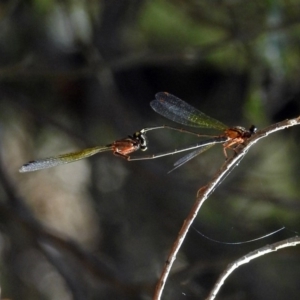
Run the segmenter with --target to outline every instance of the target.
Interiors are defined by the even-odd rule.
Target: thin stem
[[[254,259],[262,256],[269,253],[282,249],[286,247],[296,246],[296,245],[300,244],[300,237],[295,237],[291,238],[269,245],[263,247],[251,252],[235,261],[227,266],[227,267],[222,274],[221,274],[212,290],[206,300],[214,300],[221,287],[232,272],[240,266],[249,262]]]

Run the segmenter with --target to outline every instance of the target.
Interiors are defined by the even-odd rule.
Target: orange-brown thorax
[[[228,141],[227,141],[223,144],[225,157],[227,158],[226,148],[227,149],[234,149],[237,145],[242,144],[245,140],[245,139],[249,138],[256,132],[257,128],[253,125],[252,125],[249,130],[248,130],[243,127],[238,126],[231,128],[229,128],[224,131],[224,136],[228,137]]]
[[[128,154],[129,154],[138,150],[146,151],[147,149],[147,144],[148,142],[145,134],[145,130],[143,128],[143,130],[135,132],[132,136],[130,135],[126,138],[119,140],[117,140],[110,145],[112,148],[113,154],[124,157],[124,158],[128,159]]]
[[[128,138],[120,140],[115,141],[112,145],[112,149],[114,154],[121,155],[121,156],[124,155],[125,156],[131,153],[136,151],[140,148],[140,144],[138,140],[135,140],[129,137]]]

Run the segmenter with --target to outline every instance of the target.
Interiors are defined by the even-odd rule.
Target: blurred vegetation
[[[188,212],[192,206],[198,189],[208,182],[225,160],[220,145],[167,175],[179,155],[150,161],[127,162],[109,153],[104,153],[76,163],[33,173],[20,174],[17,169],[27,161],[97,145],[105,145],[145,127],[164,124],[175,125],[150,110],[149,103],[158,91],[168,91],[230,126],[239,125],[247,127],[254,123],[258,128],[300,114],[300,22],[298,1],[164,0],[145,1],[113,0],[94,1],[7,0],[0,3],[0,132],[1,136],[0,195],[0,229],[1,297],[11,299],[150,299],[169,250]],[[299,228],[300,128],[294,127],[268,137],[257,144],[204,205],[194,225],[195,229],[215,240],[227,242],[247,241],[264,235],[285,226],[280,233],[253,243],[234,245],[220,244],[204,238],[195,231],[191,231],[180,252],[162,299],[204,299],[218,276],[228,263],[262,246],[297,234]],[[299,299],[299,248],[284,250],[240,268],[228,281],[218,299]],[[149,132],[149,154],[197,143],[198,139],[186,134],[164,130]]]

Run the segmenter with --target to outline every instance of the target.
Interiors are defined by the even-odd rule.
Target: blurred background
[[[158,91],[168,91],[229,126],[239,125],[248,128],[253,124],[260,128],[300,114],[300,5],[298,1],[164,0],[145,1],[129,0],[73,0],[65,1],[35,0],[29,1],[7,0],[0,3],[0,134],[1,140],[0,189],[0,274],[1,296],[7,299],[107,299],[151,299],[155,284],[178,232],[195,200],[197,190],[208,182],[224,162],[223,148],[219,145],[169,174],[179,155],[148,161],[128,162],[107,152],[75,163],[32,173],[19,174],[18,168],[27,161],[99,145],[106,145],[145,127],[165,124],[181,127],[155,113],[148,105]],[[176,300],[204,299],[227,264],[258,248],[296,235],[300,229],[299,143],[300,131],[297,127],[275,133],[255,144],[245,158],[204,204],[177,257],[162,298]],[[299,299],[300,248],[293,247],[268,255],[241,267],[229,278],[217,299]],[[147,155],[197,143],[197,137],[164,129],[147,133],[149,144]],[[267,238],[246,244],[223,244],[204,238],[199,232],[214,240],[233,243],[246,241],[263,236],[284,226],[284,230]],[[200,128],[199,133],[221,133]],[[146,155],[138,152],[132,156]]]

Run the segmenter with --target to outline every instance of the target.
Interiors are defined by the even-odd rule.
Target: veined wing
[[[47,158],[33,161],[31,161],[23,165],[19,170],[19,172],[28,172],[35,171],[47,168],[55,167],[56,166],[73,162],[89,157],[96,154],[100,152],[108,151],[113,149],[112,145],[109,145],[105,146],[98,146],[91,148],[89,148],[76,152],[60,155]]]
[[[198,149],[197,149],[190,153],[184,156],[180,159],[174,163],[174,168],[167,173],[169,173],[173,171],[181,166],[195,157],[200,154],[204,152],[213,146],[214,146],[213,144],[211,145],[204,146]]]
[[[217,143],[223,143],[227,141],[229,139],[226,137],[219,137],[212,140],[204,141],[203,140],[203,144],[198,148],[192,152],[184,156],[178,160],[174,163],[174,168],[167,173],[169,173],[178,168],[198,155],[204,152],[209,149]]]
[[[156,100],[152,100],[150,104],[153,110],[167,118],[178,123],[194,127],[211,128],[217,129],[223,131],[229,127],[217,120],[208,116],[184,101],[171,94],[164,92],[160,92],[155,95]]]

